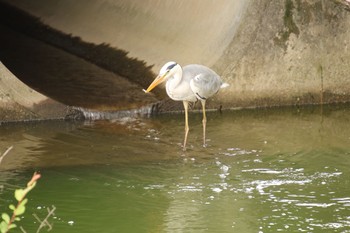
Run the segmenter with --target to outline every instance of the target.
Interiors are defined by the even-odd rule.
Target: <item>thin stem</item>
[[[13,148],[13,146],[12,146],[8,148],[3,154],[0,158],[0,165],[3,159]]]

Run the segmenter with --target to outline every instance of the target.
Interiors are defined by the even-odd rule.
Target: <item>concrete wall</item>
[[[16,121],[37,120],[60,119],[64,119],[69,113],[69,108],[37,92],[30,88],[19,80],[0,62],[0,125],[2,121]]]
[[[244,0],[240,1],[222,0],[215,1],[209,0],[196,1],[118,0],[79,0],[75,1],[65,0],[34,0],[30,1],[20,0],[11,0],[10,3],[40,18],[43,23],[73,36],[78,36],[84,41],[96,44],[105,43],[112,47],[126,51],[128,57],[143,61],[156,74],[165,61],[174,60],[181,64],[200,63],[214,68],[230,86],[217,95],[208,105],[212,108],[220,108],[251,107],[346,102],[350,101],[350,12],[335,1],[317,0],[286,0],[282,1],[264,0]],[[146,79],[127,77],[141,89],[152,80],[148,75]],[[173,106],[172,101],[163,101],[158,106],[159,111],[182,107],[180,105]],[[165,98],[159,92],[155,94],[160,99]],[[149,97],[148,102],[156,101]],[[136,92],[135,96],[142,95]],[[123,88],[127,94],[127,88]]]
[[[286,0],[284,1],[253,1],[248,7],[239,29],[224,54],[216,63],[216,67],[224,77],[228,79],[232,85],[227,93],[227,98],[238,106],[264,106],[279,105],[312,104],[350,101],[350,12],[331,1],[311,0],[296,1]]]
[[[61,31],[80,37],[85,41],[92,42],[96,44],[106,43],[129,52],[129,56],[143,60],[154,66],[156,72],[166,61],[175,60],[183,64],[193,63],[193,62],[211,65],[217,60],[231,41],[238,26],[242,15],[245,11],[249,1],[214,0],[195,1],[179,0],[175,1],[147,0],[142,1],[136,0],[79,0],[75,1],[67,0],[52,1],[42,0],[28,1],[24,0],[11,0],[10,2],[40,18],[45,23]]]

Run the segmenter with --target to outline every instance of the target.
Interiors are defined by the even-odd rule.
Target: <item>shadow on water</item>
[[[183,114],[166,114],[148,118],[127,118],[111,121],[99,121],[74,124],[67,122],[54,122],[27,124],[5,124],[0,126],[0,149],[14,144],[15,149],[4,162],[2,170],[18,174],[9,180],[2,176],[3,184],[21,183],[24,177],[29,177],[32,171],[39,169],[44,176],[30,198],[31,212],[42,214],[47,210],[40,208],[54,204],[57,208],[57,219],[53,219],[55,232],[96,232],[96,228],[103,232],[172,232],[260,232],[297,231],[315,232],[324,231],[343,232],[350,227],[348,212],[350,200],[349,191],[350,139],[348,106],[325,106],[321,109],[317,107],[270,109],[218,112],[208,112],[208,148],[201,148],[201,113],[190,113],[189,151],[182,153],[181,145],[183,134]],[[5,189],[0,198],[7,200],[11,195]],[[23,222],[34,228],[29,215]]]

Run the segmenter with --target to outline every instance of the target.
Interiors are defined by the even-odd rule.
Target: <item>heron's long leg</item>
[[[186,151],[187,138],[189,130],[188,119],[188,108],[189,102],[187,101],[183,101],[184,108],[185,112],[185,133],[183,147],[183,151]]]
[[[205,108],[206,100],[201,100],[203,114],[203,118],[202,122],[203,126],[203,147],[206,147],[206,124],[207,120],[206,115],[206,110]]]

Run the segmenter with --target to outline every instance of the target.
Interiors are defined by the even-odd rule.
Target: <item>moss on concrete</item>
[[[293,12],[295,8],[294,4],[292,0],[286,0],[285,3],[285,9],[283,18],[284,26],[284,27],[278,34],[274,39],[275,43],[280,46],[286,49],[286,43],[288,40],[291,34],[293,33],[297,36],[299,36],[300,32],[299,28],[298,27],[294,21],[293,14]]]

